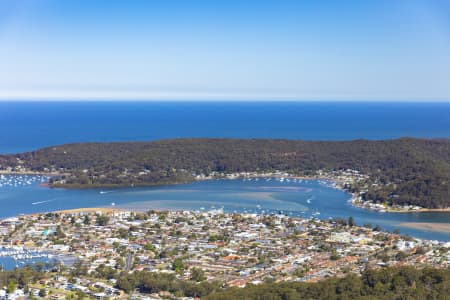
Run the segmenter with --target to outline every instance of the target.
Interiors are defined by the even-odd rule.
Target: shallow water
[[[360,226],[369,223],[373,225],[379,224],[387,230],[400,229],[401,233],[421,238],[450,241],[450,232],[436,231],[405,227],[401,223],[414,222],[450,223],[450,213],[381,213],[362,209],[351,206],[348,202],[350,195],[340,190],[332,188],[328,182],[317,180],[307,180],[292,182],[262,179],[249,181],[240,179],[234,180],[225,180],[217,180],[201,181],[188,184],[172,186],[80,190],[52,189],[40,186],[38,181],[34,181],[30,184],[15,186],[6,186],[0,187],[0,218],[32,213],[86,207],[114,207],[144,210],[157,209],[180,210],[206,210],[222,208],[227,212],[272,213],[285,213],[289,215],[308,218],[313,217],[324,219],[353,217]]]

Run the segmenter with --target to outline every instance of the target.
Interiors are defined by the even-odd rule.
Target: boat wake
[[[55,199],[49,199],[51,200],[47,200],[34,202],[30,203],[33,205],[37,205],[41,204],[55,201]]]

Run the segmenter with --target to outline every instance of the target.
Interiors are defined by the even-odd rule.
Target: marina
[[[372,226],[379,225],[384,229],[392,231],[398,229],[404,234],[419,238],[444,241],[450,241],[450,232],[441,229],[440,224],[449,224],[450,212],[394,213],[381,212],[359,208],[350,204],[351,195],[337,188],[331,180],[311,180],[282,177],[225,179],[203,180],[187,184],[153,187],[132,187],[103,190],[99,189],[72,189],[50,188],[41,185],[43,177],[32,175],[4,175],[4,182],[18,182],[17,186],[11,185],[0,187],[0,204],[2,208],[0,218],[5,219],[26,214],[72,209],[83,207],[104,207],[145,211],[154,209],[159,210],[183,210],[206,211],[220,208],[225,212],[235,212],[253,214],[285,214],[289,216],[305,218],[330,219],[353,217],[358,224],[363,225],[368,224]],[[421,223],[428,226],[420,227]]]
[[[5,270],[11,270],[11,269],[23,267],[28,265],[32,266],[40,263],[44,268],[48,268],[54,265],[57,260],[58,262],[57,256],[50,253],[39,250],[32,249],[19,246],[4,246],[0,248],[0,266]]]
[[[58,1],[0,1],[0,253],[0,300],[68,299],[129,300],[229,300],[302,299],[335,300],[450,299],[450,26],[450,0],[400,1]]]
[[[20,187],[27,186],[35,184],[39,184],[44,183],[48,181],[50,177],[49,176],[41,175],[16,175],[4,174],[0,174],[0,188],[5,187],[5,188],[12,187]]]

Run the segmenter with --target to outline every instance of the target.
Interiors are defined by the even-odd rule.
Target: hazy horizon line
[[[186,92],[171,92],[167,93],[161,92],[146,93],[134,92],[121,92],[117,93],[97,92],[71,92],[63,93],[59,92],[37,93],[32,92],[18,93],[0,92],[0,102],[60,102],[64,101],[81,102],[123,102],[127,101],[140,102],[416,102],[439,103],[450,103],[450,98],[439,96],[431,96],[419,95],[415,96],[407,95],[380,95],[336,94],[332,93],[328,94],[310,94],[266,93],[220,93]]]

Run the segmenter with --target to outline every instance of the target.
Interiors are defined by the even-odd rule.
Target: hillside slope
[[[70,144],[45,148],[36,151],[13,155],[0,155],[0,169],[17,168],[36,171],[44,171],[55,170],[66,175],[52,184],[70,187],[84,187],[145,185],[187,182],[193,180],[196,174],[224,173],[261,171],[287,171],[296,174],[313,174],[318,170],[355,169],[370,177],[369,189],[363,196],[377,202],[388,202],[392,204],[411,204],[431,208],[444,208],[450,206],[450,139],[423,139],[403,138],[398,140],[375,141],[361,140],[337,142],[322,142],[264,139],[178,139],[149,142],[93,143]],[[355,186],[351,189],[358,191],[361,187]]]

